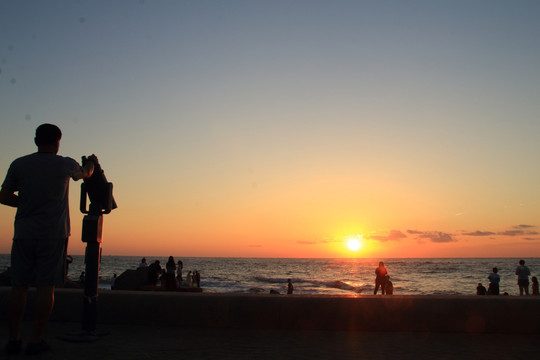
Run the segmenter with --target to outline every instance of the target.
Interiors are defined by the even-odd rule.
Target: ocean
[[[488,286],[487,278],[493,267],[498,267],[501,278],[500,290],[511,295],[519,295],[515,272],[519,259],[515,258],[404,258],[378,259],[301,259],[279,258],[175,258],[175,261],[182,260],[184,265],[184,276],[189,271],[198,270],[201,275],[201,286],[204,292],[221,293],[268,293],[272,290],[285,294],[287,289],[287,279],[291,279],[296,294],[339,295],[369,295],[373,293],[375,276],[374,271],[380,261],[384,261],[394,286],[394,294],[411,295],[475,295],[478,282]],[[136,269],[142,257],[126,256],[103,256],[100,269],[99,289],[110,289],[111,279],[115,273],[119,275],[129,269]],[[73,256],[74,260],[69,269],[68,277],[73,280],[77,280],[84,269],[84,256]],[[524,258],[533,276],[540,276],[540,258]],[[10,255],[0,255],[0,271],[4,271],[10,264]],[[149,264],[155,260],[160,260],[162,266],[167,262],[168,256],[162,257],[146,257]]]

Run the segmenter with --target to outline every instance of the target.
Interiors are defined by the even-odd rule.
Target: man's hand
[[[96,165],[99,165],[99,162],[97,156],[94,154],[87,156],[82,156],[83,164],[87,164],[89,162],[93,162],[95,166]]]
[[[0,191],[0,203],[9,206],[14,207],[18,207],[18,196],[13,192],[11,192],[3,188]]]
[[[90,178],[92,175],[96,166],[100,164],[99,163],[98,158],[93,154],[87,157],[85,156],[82,157],[84,165],[82,168],[82,178],[85,179]]]

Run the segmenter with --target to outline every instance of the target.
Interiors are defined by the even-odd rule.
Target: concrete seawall
[[[194,294],[190,293],[158,292],[102,291],[99,296],[98,307],[98,324],[150,325],[160,325],[188,327],[315,330],[377,331],[388,332],[433,332],[527,334],[540,333],[540,297],[478,296],[365,296],[354,297],[293,295]],[[78,322],[82,317],[83,291],[74,289],[58,289],[51,321]],[[32,320],[35,292],[31,290],[29,296],[29,306],[24,318]],[[9,288],[0,288],[0,306],[5,309]],[[0,319],[6,319],[6,311],[0,311]]]

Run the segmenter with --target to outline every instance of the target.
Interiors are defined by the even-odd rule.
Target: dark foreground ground
[[[83,291],[70,289],[59,289],[56,293],[56,303],[45,338],[53,350],[32,358],[81,360],[128,359],[273,359],[474,359],[540,359],[540,297],[382,296],[339,297],[290,295],[245,295],[104,291],[100,293],[98,304],[97,330],[110,332],[89,342],[79,342],[85,338],[70,336],[71,342],[60,338],[81,330]],[[9,288],[0,288],[0,339],[2,347],[7,342],[8,333],[5,309]],[[24,323],[23,340],[30,338],[35,293],[31,291]],[[9,358],[19,359],[30,358],[23,353]]]
[[[29,358],[79,360],[122,359],[255,359],[409,359],[537,359],[540,351],[540,334],[493,334],[420,333],[325,331],[293,331],[289,330],[185,328],[172,326],[110,325],[97,329],[111,332],[92,342],[72,343],[57,338],[80,329],[80,323],[60,322],[50,322],[48,329],[47,340],[53,349],[49,352],[32,358],[23,354],[9,357],[15,359]],[[24,333],[29,336],[31,329],[31,323],[25,322]],[[0,330],[0,337],[7,340],[7,330],[5,326]]]

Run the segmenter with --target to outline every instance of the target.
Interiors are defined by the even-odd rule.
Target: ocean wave
[[[287,279],[281,278],[273,278],[261,276],[255,276],[254,279],[255,280],[259,282],[266,283],[274,284],[277,283],[287,283]],[[291,279],[291,281],[296,282],[301,282],[301,280],[299,279]]]
[[[185,269],[200,269],[202,277],[202,286],[205,292],[230,293],[269,293],[271,289],[284,294],[287,290],[287,279],[291,277],[294,287],[294,294],[318,294],[325,295],[372,294],[374,287],[373,261],[363,261],[344,259],[281,259],[182,258]],[[396,294],[411,295],[475,295],[478,282],[487,282],[487,277],[493,266],[497,266],[502,279],[501,284],[501,292],[507,292],[511,295],[518,295],[518,288],[515,284],[515,269],[517,262],[515,258],[397,259],[384,259],[392,279]],[[114,273],[121,274],[127,269],[135,269],[141,257],[103,256],[100,268],[100,288],[110,288],[110,280]],[[70,266],[69,277],[76,281],[85,269],[84,255],[73,255],[74,261]],[[540,258],[529,258],[526,263],[537,277],[540,267]],[[10,254],[1,254],[0,259],[0,271],[10,265]],[[165,263],[168,257],[151,257]]]
[[[262,288],[249,288],[248,291],[248,293],[254,294],[258,294],[265,293],[268,291]]]
[[[308,286],[322,287],[357,292],[357,287],[351,285],[343,281],[339,280],[333,280],[329,281],[308,279],[296,278],[290,278],[293,284]],[[259,282],[271,284],[287,284],[287,279],[281,278],[274,278],[259,276],[254,277],[254,279]]]
[[[320,283],[326,286],[326,287],[339,289],[344,290],[348,290],[353,291],[357,288],[353,286],[346,283],[342,281],[337,280],[335,281],[322,282]]]

